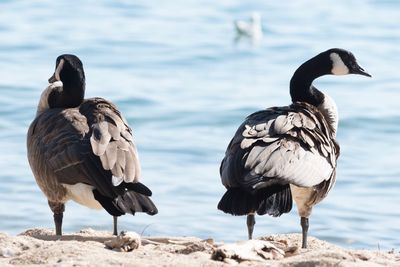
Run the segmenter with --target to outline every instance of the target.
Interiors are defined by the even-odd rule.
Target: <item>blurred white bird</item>
[[[253,12],[250,21],[235,20],[234,23],[237,33],[239,39],[242,36],[246,36],[251,38],[257,40],[261,39],[263,34],[262,32],[261,19],[261,14],[257,12]]]

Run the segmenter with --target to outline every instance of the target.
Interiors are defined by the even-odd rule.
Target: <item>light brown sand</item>
[[[275,245],[276,249],[263,249],[260,254],[255,253],[257,261],[240,260],[238,255],[232,255],[233,259],[224,259],[216,251],[223,250],[222,243],[217,243],[212,240],[203,240],[192,237],[142,237],[142,244],[139,248],[129,252],[119,252],[111,250],[105,247],[104,242],[114,238],[110,233],[96,231],[89,229],[70,235],[63,236],[61,240],[55,236],[52,231],[44,229],[31,229],[17,236],[9,236],[0,232],[0,266],[34,265],[49,266],[157,266],[230,266],[234,265],[243,266],[294,266],[298,267],[319,266],[400,266],[400,253],[396,251],[385,252],[381,251],[353,250],[344,249],[323,241],[310,237],[308,250],[297,248],[301,238],[299,234],[278,235],[266,238],[269,244]],[[266,260],[269,256],[280,259]],[[213,260],[212,257],[217,258],[224,261]],[[244,245],[251,245],[245,241]]]

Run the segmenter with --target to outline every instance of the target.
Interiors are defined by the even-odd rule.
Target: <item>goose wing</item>
[[[333,175],[339,151],[339,147],[334,139],[333,134],[323,116],[316,108],[305,103],[296,103],[286,107],[271,108],[251,114],[239,128],[228,146],[225,156],[221,164],[220,171],[222,182],[226,187],[242,187],[250,191],[273,184],[294,184],[299,186],[308,187],[314,186],[330,179]]]
[[[88,119],[88,124],[91,128],[90,137],[90,143],[93,154],[99,157],[103,169],[111,171],[112,175],[112,182],[115,187],[123,183],[129,183],[138,182],[141,170],[139,160],[138,153],[133,139],[132,132],[126,121],[117,109],[115,105],[101,98],[95,98],[85,102],[80,108],[80,112]]]
[[[137,151],[134,144],[131,130],[117,109],[112,103],[100,98],[87,99],[79,108],[49,110],[37,118],[28,136],[38,144],[31,144],[37,148],[38,161],[46,162],[45,173],[53,176],[61,183],[69,184],[84,183],[94,186],[102,195],[113,198],[122,193],[125,187],[130,187],[145,195],[151,195],[151,191],[141,184],[137,183],[140,175],[140,168]]]

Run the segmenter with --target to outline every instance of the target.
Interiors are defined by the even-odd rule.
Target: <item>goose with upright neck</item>
[[[293,103],[298,102],[305,102],[311,104],[320,110],[336,135],[338,124],[338,114],[336,105],[332,98],[328,95],[323,93],[313,86],[312,82],[316,79],[324,75],[338,75],[357,74],[372,77],[365,70],[358,65],[354,56],[351,52],[338,48],[332,48],[312,58],[301,65],[295,72],[290,82],[290,94]]]
[[[332,98],[315,88],[312,83],[316,79],[324,75],[338,75],[357,74],[370,77],[369,73],[359,66],[353,54],[347,50],[336,48],[332,48],[315,56],[301,65],[295,72],[290,82],[291,105],[282,107],[274,107],[259,111],[248,116],[238,129],[229,144],[221,164],[220,171],[222,183],[227,190],[218,204],[218,209],[233,215],[247,215],[248,238],[252,239],[255,222],[255,214],[262,215],[266,214],[276,217],[289,212],[292,208],[293,198],[297,205],[302,229],[302,247],[306,249],[309,224],[309,219],[313,206],[325,198],[335,183],[337,162],[340,149],[336,139],[338,123],[338,114],[336,105]]]
[[[56,235],[62,235],[62,223],[65,204],[68,200],[72,200],[90,208],[99,209],[103,208],[114,217],[114,225],[113,234],[117,235],[117,217],[129,213],[133,215],[137,212],[144,212],[150,215],[156,214],[158,210],[150,198],[152,192],[140,182],[140,165],[137,151],[133,140],[132,131],[121,113],[113,103],[102,98],[84,99],[85,89],[85,75],[82,63],[79,58],[74,55],[65,54],[57,57],[55,72],[49,80],[49,86],[43,91],[39,101],[36,116],[29,128],[27,138],[28,160],[37,183],[47,198],[49,206],[54,216]]]

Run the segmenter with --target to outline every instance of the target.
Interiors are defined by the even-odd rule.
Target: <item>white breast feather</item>
[[[318,106],[318,108],[324,116],[329,124],[330,124],[334,131],[334,136],[336,136],[338,125],[339,118],[336,104],[332,98],[328,95],[324,94],[325,97],[323,102]]]
[[[98,201],[94,198],[93,191],[94,187],[86,184],[80,183],[78,183],[73,185],[63,184],[63,186],[67,189],[69,198],[76,202],[87,207],[95,209],[101,209],[102,207]]]

